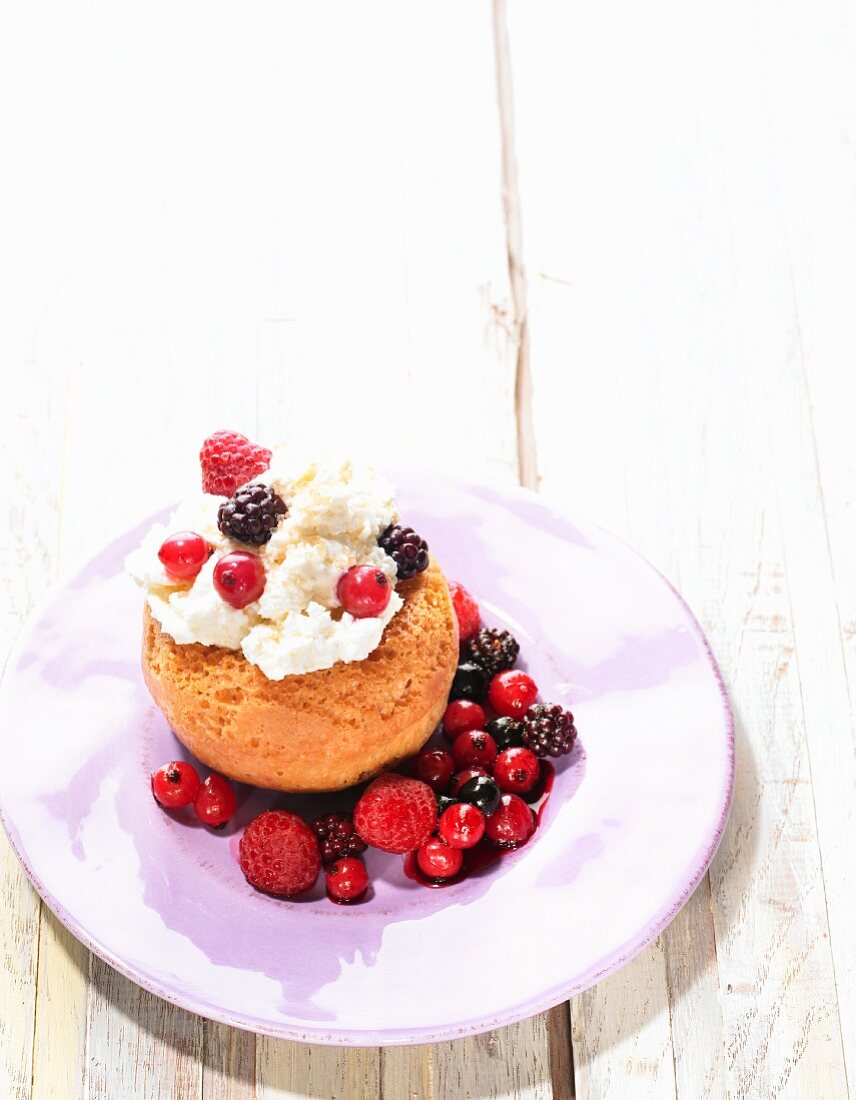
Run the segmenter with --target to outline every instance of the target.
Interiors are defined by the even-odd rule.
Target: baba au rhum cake
[[[271,453],[228,432],[207,439],[202,455],[203,493],[179,506],[167,525],[156,525],[127,562],[128,571],[146,591],[142,655],[145,683],[179,739],[202,762],[235,780],[282,791],[319,791],[345,788],[387,769],[420,749],[440,722],[458,661],[457,625],[445,577],[417,534],[399,526],[390,486],[373,472],[344,461],[299,457],[283,447]]]

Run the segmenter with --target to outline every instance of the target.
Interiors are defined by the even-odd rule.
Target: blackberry
[[[524,746],[523,735],[523,727],[522,722],[510,717],[499,717],[487,723],[484,729],[492,735],[500,752],[512,747],[520,747]]]
[[[428,543],[417,534],[412,528],[399,525],[389,525],[378,538],[379,547],[396,562],[398,579],[406,580],[425,570],[429,564]]]
[[[522,743],[539,757],[557,757],[570,753],[576,740],[577,734],[572,713],[555,704],[551,705],[535,703],[530,706],[522,720]]]
[[[520,645],[509,631],[489,628],[482,628],[462,646],[462,653],[467,659],[480,665],[490,677],[514,666],[520,650]]]
[[[259,546],[267,542],[280,520],[287,512],[287,506],[280,496],[271,488],[259,483],[251,483],[238,488],[229,500],[220,505],[218,512],[218,527],[226,537],[246,544]]]
[[[449,696],[450,700],[466,699],[480,704],[484,702],[488,693],[489,679],[484,670],[478,665],[470,661],[466,661],[459,664],[452,683]]]
[[[348,815],[340,813],[330,813],[314,820],[310,826],[318,839],[322,862],[328,863],[347,857],[357,856],[366,850],[366,842],[356,833],[351,819]]]

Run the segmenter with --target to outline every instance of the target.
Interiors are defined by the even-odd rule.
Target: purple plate
[[[573,708],[581,738],[573,754],[560,764],[541,828],[528,846],[457,885],[433,891],[405,878],[400,857],[368,853],[374,895],[361,906],[330,905],[320,883],[306,900],[282,902],[249,888],[234,858],[240,828],[271,804],[314,809],[314,802],[241,787],[237,819],[225,834],[212,833],[183,814],[158,810],[149,791],[149,773],[182,750],[146,692],[139,666],[142,596],[123,573],[123,555],[136,546],[151,520],[107,546],[73,578],[50,594],[30,621],[8,665],[0,699],[0,721],[9,746],[0,778],[0,804],[7,834],[36,889],[61,921],[91,950],[147,990],[203,1016],[268,1035],[325,1044],[411,1044],[450,1039],[505,1025],[555,1005],[614,971],[657,936],[690,895],[707,869],[724,829],[733,784],[733,728],[723,684],[700,628],[680,597],[644,560],[605,532],[559,515],[528,492],[411,474],[400,480],[400,512],[426,536],[448,575],[463,582],[480,598],[486,621],[511,627],[544,698]]]

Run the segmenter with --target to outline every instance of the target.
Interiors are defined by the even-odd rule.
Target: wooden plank
[[[315,1100],[356,1100],[380,1095],[379,1068],[380,1060],[377,1048],[334,1048],[272,1040],[258,1041],[256,1070],[259,1097],[277,1098],[306,1097]]]
[[[672,1042],[669,1026],[669,1002],[665,976],[666,966],[662,942],[658,940],[643,952],[627,967],[571,1001],[572,1036],[577,1096],[582,1097],[623,1096],[638,1098],[675,1096]]]
[[[9,317],[15,319],[5,330],[2,359],[16,378],[16,402],[0,402],[0,527],[7,570],[16,582],[8,586],[0,611],[0,660],[4,661],[24,618],[54,577],[57,561],[58,491],[63,432],[62,379],[49,377],[44,368],[40,327],[19,311],[22,286],[8,288]],[[0,830],[0,895],[4,899],[0,944],[0,1095],[20,1100],[30,1097],[33,1069],[33,1037],[39,957],[40,902],[4,835]],[[12,743],[20,732],[6,729],[3,735]]]
[[[109,1100],[122,1095],[130,1095],[141,1100],[158,1100],[167,1095],[176,1100],[194,1100],[201,1094],[199,1066],[201,1034],[200,1019],[144,991],[90,954],[87,1015],[86,1058],[83,1094],[93,1100]]]
[[[856,901],[851,839],[856,833],[856,584],[852,550],[856,536],[856,453],[853,446],[851,375],[856,345],[851,318],[856,279],[856,208],[852,199],[856,177],[850,145],[856,110],[856,91],[852,79],[856,45],[846,29],[850,14],[846,5],[830,0],[805,13],[799,4],[761,5],[760,29],[766,43],[761,68],[768,110],[771,181],[784,242],[783,257],[796,311],[786,359],[768,381],[768,436],[785,485],[799,485],[799,493],[779,491],[779,507],[783,531],[814,804],[823,857],[823,874],[845,1061],[851,1094],[856,1080],[856,931],[852,917]]]
[[[253,1034],[210,1021],[206,1019],[203,1024],[202,1076],[202,1100],[256,1100],[256,1040]]]
[[[41,249],[24,302],[25,315],[48,311],[52,363],[69,364],[71,376],[62,547],[66,566],[84,558],[99,541],[177,495],[196,471],[186,443],[221,425],[317,445],[319,418],[328,444],[381,459],[430,453],[434,464],[510,473],[514,463],[512,384],[516,336],[510,314],[498,181],[498,155],[489,6],[455,13],[456,33],[388,3],[369,19],[340,4],[332,36],[328,15],[272,4],[236,25],[227,11],[208,11],[205,23],[157,5],[138,27],[116,19],[108,4],[96,4],[85,27],[70,21],[46,84],[68,89],[63,104],[39,101],[44,137],[34,172],[56,179],[59,159],[71,151],[86,158],[86,177],[70,179],[45,231],[30,223],[21,230],[21,253],[35,236]],[[206,1026],[144,995],[84,952],[50,921],[41,968],[43,996],[36,1032],[35,1094],[53,1095],[76,1078],[90,1095],[116,1093],[132,1081],[149,1095],[176,1085],[185,1093],[250,1095],[255,1071],[261,1096],[300,1084],[365,1096],[378,1082],[379,1052],[335,1052],[261,1040],[256,1060],[252,1038]],[[455,448],[436,447],[436,429],[453,411],[479,407],[483,417],[456,434]],[[520,1025],[516,1037],[549,1057],[543,1024]],[[103,505],[94,519],[88,498],[97,479]],[[186,79],[186,56],[197,57],[192,86]],[[324,39],[323,61],[305,44]],[[224,82],[222,59],[229,56],[231,79]],[[166,1047],[170,1033],[180,1036],[177,1051]],[[444,80],[436,81],[437,59],[443,57]],[[390,51],[390,30],[404,45]],[[138,472],[127,491],[129,467]]]
[[[366,248],[350,248],[337,257],[336,279],[348,287],[348,299],[335,298],[336,324],[331,325],[319,290],[315,308],[287,309],[266,323],[262,338],[261,391],[272,399],[259,406],[262,424],[285,424],[287,436],[300,442],[313,429],[303,410],[317,398],[317,377],[327,371],[333,386],[324,414],[330,433],[382,463],[390,454],[413,459],[428,453],[435,467],[459,467],[513,480],[516,466],[513,383],[517,342],[500,201],[499,133],[496,118],[492,28],[489,4],[455,8],[455,35],[450,38],[443,20],[425,22],[418,13],[390,3],[371,16],[393,26],[402,56],[389,56],[378,25],[366,25],[366,12],[340,11],[342,38],[331,59],[342,81],[356,90],[349,109],[363,116],[381,111],[388,135],[376,146],[373,132],[360,134],[371,146],[364,163],[353,166],[347,191],[333,204],[306,211],[290,225],[291,256],[296,271],[314,270],[319,233],[349,240],[362,211],[401,206],[401,219],[374,218]],[[388,1049],[381,1052],[379,1086],[384,1097],[446,1096],[451,1082],[461,1095],[549,1095],[550,1042],[542,1018],[489,1037],[415,1050]],[[375,1084],[374,1063],[365,1064],[366,1054],[335,1054],[314,1048],[308,1061],[285,1044],[259,1040],[259,1095],[285,1088],[344,1088],[343,1066],[354,1060],[355,1095],[368,1096]],[[368,350],[380,400],[390,401],[382,438],[371,440],[354,422],[355,385],[363,378]],[[467,408],[479,408],[479,416],[454,433],[454,447],[437,446],[439,427]],[[382,87],[396,86],[396,104],[374,102],[375,87],[358,76],[367,68]],[[340,134],[339,101],[324,107],[323,128]],[[398,313],[378,324],[377,301],[395,302]],[[331,164],[324,171],[338,171],[341,141],[331,143]],[[306,138],[285,118],[290,147]],[[394,130],[401,145],[389,163],[388,130]],[[297,197],[288,193],[283,209],[303,209]],[[493,1050],[487,1075],[476,1059]],[[437,58],[443,57],[444,80],[435,80]],[[295,56],[294,80],[308,79]],[[352,381],[335,363],[354,364]],[[506,1053],[511,1061],[506,1069],[495,1052]],[[378,179],[377,161],[386,165],[386,174]],[[301,22],[318,18],[303,11]]]
[[[846,1089],[823,883],[804,720],[822,737],[823,715],[803,710],[800,679],[794,666],[791,604],[798,574],[809,577],[818,550],[791,550],[799,524],[823,527],[811,484],[797,469],[799,458],[774,463],[796,431],[792,340],[796,322],[780,232],[771,221],[764,101],[758,92],[758,51],[739,4],[720,8],[708,18],[671,4],[667,10],[625,11],[619,37],[605,9],[574,9],[544,25],[533,9],[511,22],[538,445],[545,492],[625,535],[680,584],[708,631],[730,684],[738,716],[738,787],[730,827],[711,874],[712,923],[702,896],[658,946],[664,966],[644,957],[614,979],[616,999],[605,982],[575,1013],[584,1017],[574,1033],[579,1095],[596,1095],[607,1079],[618,1095],[839,1095]],[[593,1050],[580,1040],[604,1020],[618,1038]],[[560,140],[546,123],[556,102],[580,105],[567,115]],[[830,647],[829,623],[817,622],[806,631]],[[696,953],[683,977],[682,945],[691,941]],[[729,56],[730,77],[722,86],[719,49]],[[823,599],[823,590],[808,581],[802,591]]]

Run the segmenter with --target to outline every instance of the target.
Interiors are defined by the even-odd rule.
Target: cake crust
[[[426,571],[396,586],[405,604],[387,626],[379,646],[364,660],[271,681],[239,652],[197,644],[178,645],[162,629],[146,605],[144,612],[142,666],[147,687],[178,738],[201,762],[232,779],[270,789],[293,792],[315,792],[344,789],[389,768],[420,749],[441,720],[458,660],[457,624],[444,575],[433,559]]]

